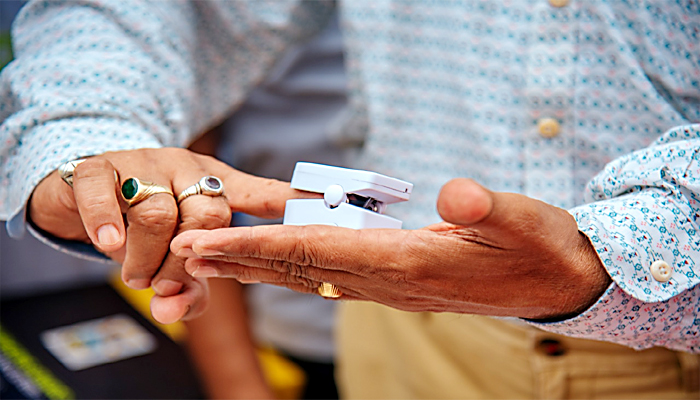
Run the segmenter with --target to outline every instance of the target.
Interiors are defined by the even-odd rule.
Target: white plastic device
[[[387,228],[400,229],[403,221],[384,215],[386,205],[409,200],[414,185],[407,182],[373,172],[305,162],[296,163],[290,187],[300,190],[324,194],[324,199],[296,199],[287,201],[283,224],[288,225],[310,225],[314,224],[338,226],[356,229],[369,228]]]

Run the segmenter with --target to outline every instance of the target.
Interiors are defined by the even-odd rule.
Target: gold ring
[[[322,282],[318,289],[318,293],[325,298],[337,298],[341,297],[342,293],[335,285],[326,282]]]
[[[85,161],[87,159],[80,159],[76,160],[72,160],[60,165],[58,168],[58,173],[62,180],[66,183],[72,188],[73,186],[73,181],[74,171],[77,166]]]
[[[224,195],[224,186],[222,181],[220,178],[213,176],[205,176],[198,182],[190,186],[181,192],[177,197],[177,202],[178,204],[188,197],[195,195],[205,195],[215,197]]]
[[[137,178],[133,177],[125,180],[121,187],[121,192],[122,196],[129,206],[133,206],[142,201],[155,194],[164,193],[173,196],[173,192],[167,187],[150,182],[142,181]]]

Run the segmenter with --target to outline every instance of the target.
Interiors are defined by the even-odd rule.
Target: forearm
[[[60,164],[71,159],[112,151],[156,147],[184,147],[198,134],[219,123],[240,103],[287,46],[322,27],[333,6],[330,2],[279,1],[270,3],[246,2],[131,1],[108,0],[97,3],[82,1],[34,2],[25,6],[13,26],[13,43],[16,59],[3,70],[0,76],[0,199],[0,219],[7,219],[18,213],[37,184]]]
[[[3,179],[0,191],[1,216],[5,219],[17,213],[38,183],[61,163],[70,159],[112,151],[178,145],[187,133],[183,114],[180,121],[170,118],[172,107],[178,108],[175,93],[186,91],[187,81],[184,55],[160,46],[146,47],[146,40],[168,34],[160,25],[152,23],[160,15],[146,3],[104,2],[100,5],[75,1],[68,2],[30,3],[25,6],[13,26],[13,42],[16,59],[2,71],[0,95],[3,104],[0,131],[0,169]],[[170,58],[173,67],[168,69],[155,61],[160,57]],[[172,12],[172,18],[186,20],[187,16],[180,10]],[[185,40],[185,33],[180,33],[171,40]],[[166,85],[167,80],[177,81],[178,85]]]
[[[249,328],[242,286],[234,280],[218,279],[209,279],[211,293],[209,309],[200,317],[186,322],[188,330],[188,347],[210,398],[272,398],[273,396],[266,384],[258,362],[253,342]]]

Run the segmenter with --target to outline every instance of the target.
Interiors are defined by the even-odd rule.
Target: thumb
[[[494,204],[493,193],[470,179],[462,178],[458,178],[450,181],[443,186],[440,192],[437,202],[437,208],[438,212],[444,221],[457,225],[467,226],[481,222],[491,214]]]

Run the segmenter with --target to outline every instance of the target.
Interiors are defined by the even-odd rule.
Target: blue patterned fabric
[[[462,1],[373,1],[340,1],[353,113],[352,128],[366,132],[365,152],[358,166],[412,181],[416,187],[411,201],[390,210],[412,229],[440,220],[434,208],[439,187],[454,177],[471,177],[494,191],[519,192],[569,210],[597,250],[614,283],[596,305],[574,319],[537,326],[568,335],[614,341],[637,348],[659,345],[689,351],[700,352],[700,259],[698,161],[700,137],[700,5],[693,1],[572,0],[558,8],[546,0]],[[287,45],[319,30],[333,3],[288,1],[136,2],[107,0],[91,2],[34,2],[25,8],[14,26],[15,61],[2,71],[0,93],[0,218],[19,215],[33,187],[62,161],[110,150],[183,145],[236,107]],[[661,259],[673,269],[669,282],[656,280],[649,267]],[[554,135],[543,135],[541,126],[547,121],[558,127]]]

